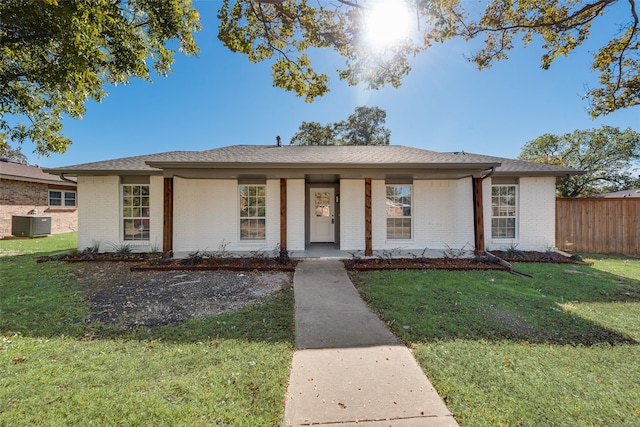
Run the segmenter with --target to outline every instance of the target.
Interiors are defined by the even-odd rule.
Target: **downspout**
[[[509,273],[522,277],[528,278],[532,278],[533,276],[523,273],[514,270],[512,264],[493,254],[485,249],[485,253],[491,262],[494,262],[503,266],[509,268]],[[480,178],[483,180],[491,176],[495,171],[495,167],[491,167],[489,172],[485,175]]]
[[[69,182],[77,185],[77,181],[74,181],[64,176],[66,175],[62,172],[57,175],[64,181]]]
[[[491,167],[490,169],[489,167],[489,172],[485,175],[481,176],[482,180],[491,176],[495,171],[495,167]]]

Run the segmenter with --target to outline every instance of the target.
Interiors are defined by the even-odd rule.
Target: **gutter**
[[[324,169],[328,168],[343,169],[367,169],[371,168],[404,169],[470,169],[485,168],[494,169],[501,164],[495,162],[489,163],[333,163],[311,162],[199,162],[176,162],[146,161],[146,165],[152,168],[160,169],[164,170],[169,169],[207,169],[211,168],[220,169],[250,169],[254,168],[267,169]]]
[[[64,181],[69,182],[74,184],[77,185],[77,181],[74,181],[70,179],[65,176],[65,173],[62,172],[57,175]]]
[[[486,177],[487,178],[494,174],[496,168],[497,167],[493,166],[489,168],[489,172],[481,177],[483,181]]]
[[[485,254],[494,262],[506,267],[509,268],[509,273],[522,277],[528,278],[532,278],[533,276],[523,273],[514,270],[512,264],[505,260],[493,254],[487,250],[484,250]],[[482,180],[491,176],[495,171],[495,167],[491,167],[489,171],[486,175],[482,176]]]

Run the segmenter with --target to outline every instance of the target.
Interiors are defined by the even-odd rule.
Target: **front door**
[[[310,222],[310,243],[318,242],[327,243],[335,243],[335,188],[309,188],[310,214],[309,213]]]

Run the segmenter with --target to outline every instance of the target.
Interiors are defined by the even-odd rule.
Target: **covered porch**
[[[411,250],[399,248],[391,250],[374,250],[371,255],[365,255],[365,250],[340,250],[339,244],[333,243],[322,243],[316,244],[307,245],[304,250],[297,250],[289,251],[290,258],[297,260],[331,259],[342,260],[357,258],[365,259],[390,258],[394,259],[405,258],[441,258],[452,255],[446,250],[429,249],[423,250]],[[242,257],[249,258],[253,256],[269,258],[275,256],[272,249],[266,249],[263,251],[227,251],[224,255],[230,257]],[[474,250],[470,248],[468,249],[455,249],[455,256],[462,258],[472,258],[474,255]],[[176,259],[185,259],[190,257],[191,252],[175,252],[173,257]],[[208,254],[215,255],[221,255],[211,250]]]

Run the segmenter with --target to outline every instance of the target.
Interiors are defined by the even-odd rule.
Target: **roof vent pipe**
[[[276,136],[277,146],[279,147],[283,146],[281,144],[281,138],[280,136]]]

